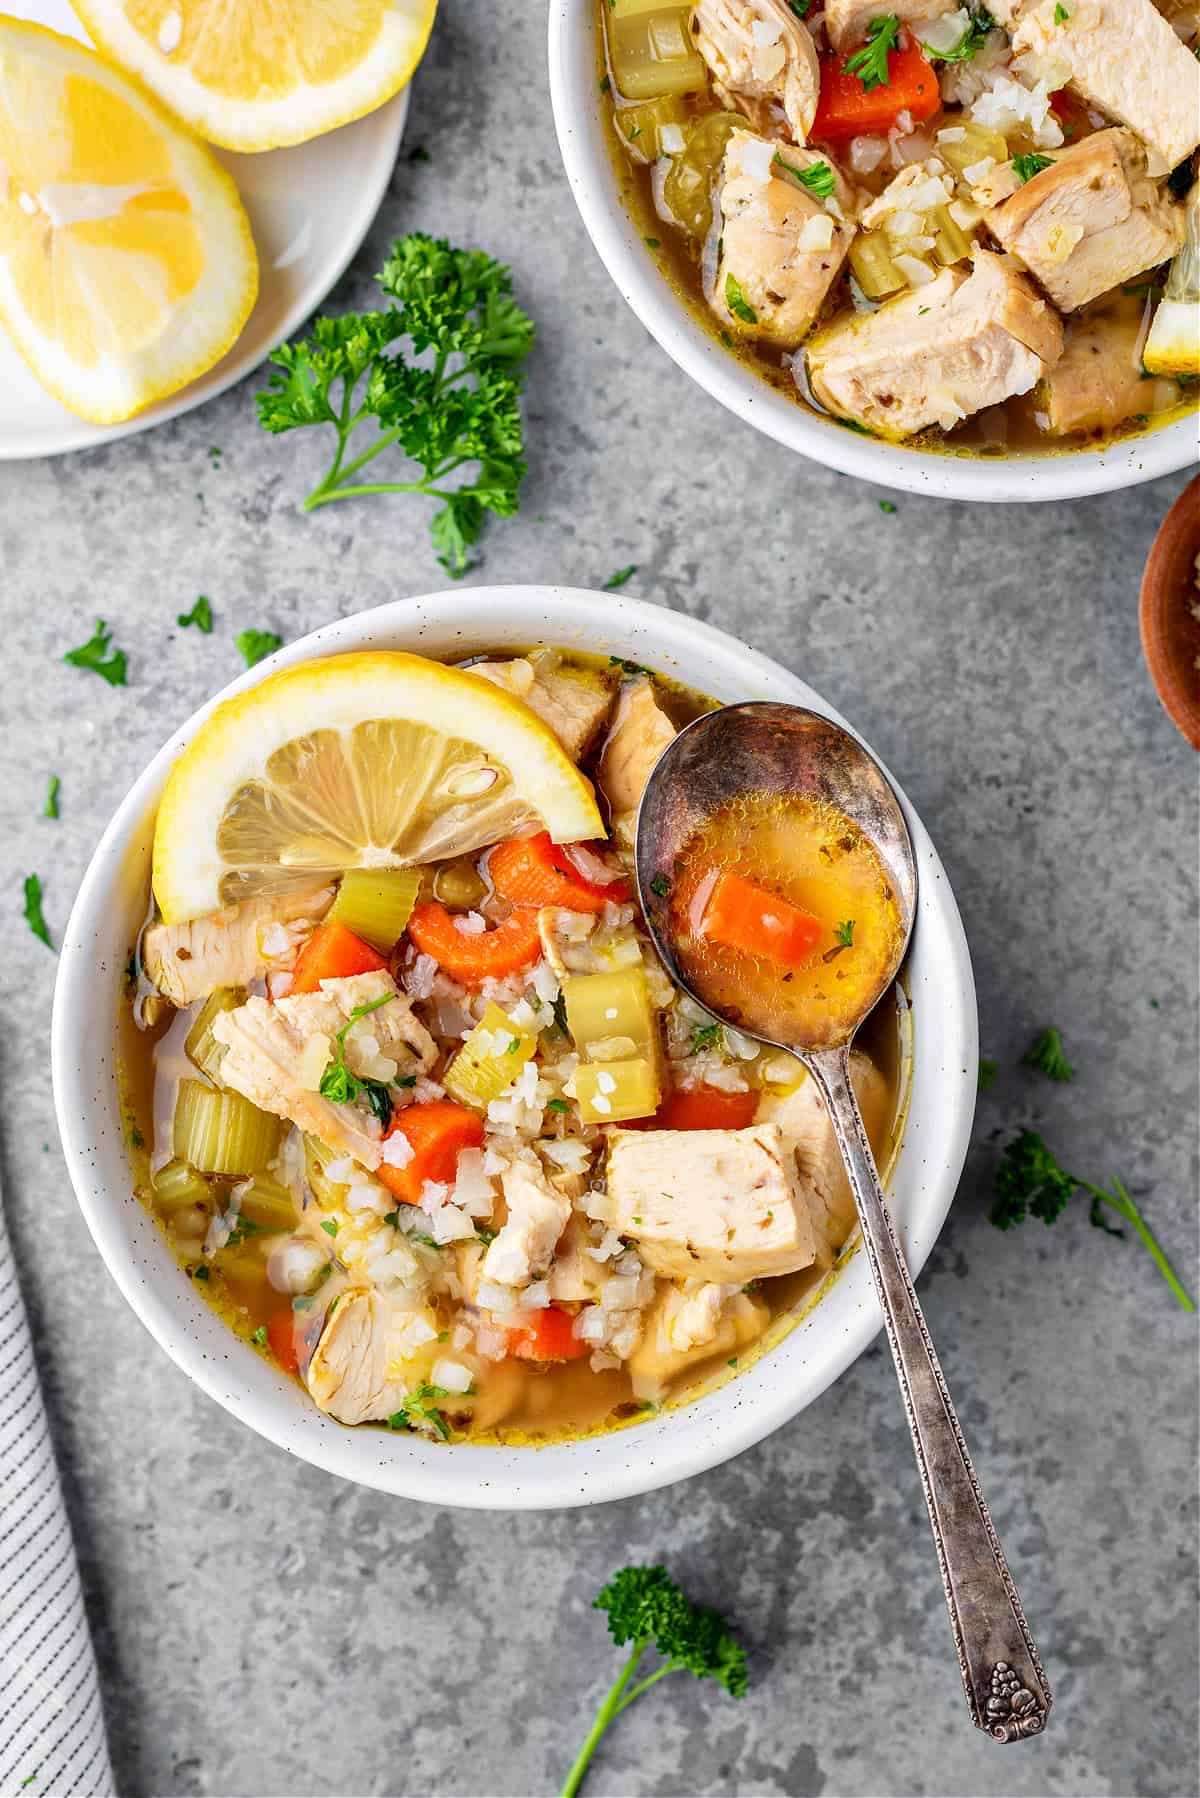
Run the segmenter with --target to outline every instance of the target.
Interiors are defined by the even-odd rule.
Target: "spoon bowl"
[[[810,711],[781,704],[747,703],[706,714],[682,731],[661,754],[643,795],[637,823],[636,872],[643,910],[659,955],[674,979],[716,1018],[798,1055],[819,1089],[844,1163],[898,1376],[933,1534],[971,1720],[994,1739],[1007,1743],[1042,1731],[1052,1702],[1041,1663],[992,1522],[892,1223],[850,1077],[849,1046],[860,1023],[894,981],[905,956],[917,909],[915,856],[898,800],[879,765],[845,728]],[[736,959],[724,985],[698,980],[683,949],[703,923],[694,914],[701,887],[685,887],[677,903],[671,892],[706,839],[707,822],[734,805],[753,831],[761,804],[763,827],[778,801],[802,802],[811,818],[813,802],[835,808],[874,849],[899,927],[854,1001],[824,983],[815,945],[774,979],[751,981]],[[815,977],[806,1011],[782,996],[792,970]],[[821,960],[859,945],[850,919]],[[783,940],[761,933],[750,952],[764,965],[772,959],[760,942]],[[785,1166],[790,1146],[781,1131],[776,1150]],[[797,1205],[805,1203],[793,1144]],[[838,1020],[822,1028],[822,1007]],[[833,867],[829,840],[819,846]],[[721,992],[736,995],[722,1006]]]
[[[741,1014],[731,1023],[793,1053],[848,1045],[857,1027],[892,984],[907,952],[916,913],[917,875],[914,850],[897,796],[876,761],[848,730],[809,709],[768,702],[748,702],[705,713],[682,730],[657,763],[642,798],[637,835],[636,871],[641,901],[660,957],[674,980],[716,1016],[720,1008],[682,965],[676,937],[658,895],[671,883],[686,845],[717,810],[748,795],[805,800],[828,806],[847,817],[876,849],[890,882],[900,924],[890,963],[880,972],[851,1027],[835,1039],[798,1040],[789,1019]]]

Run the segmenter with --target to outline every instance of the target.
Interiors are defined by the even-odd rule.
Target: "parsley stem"
[[[1186,1313],[1194,1313],[1195,1305],[1153,1233],[1145,1222],[1136,1204],[1118,1177],[1113,1176],[1114,1193],[1100,1188],[1087,1181],[1079,1180],[1077,1184],[1115,1210],[1136,1232],[1177,1302]]]
[[[630,1691],[626,1693],[618,1707],[618,1714],[623,1711],[650,1687],[662,1678],[678,1670],[678,1664],[672,1660],[665,1663],[637,1685]]]
[[[649,1638],[643,1638],[635,1643],[625,1664],[599,1709],[595,1719],[563,1784],[559,1798],[573,1798],[579,1790],[589,1763],[605,1731],[623,1707],[622,1702],[625,1690],[649,1642]]]

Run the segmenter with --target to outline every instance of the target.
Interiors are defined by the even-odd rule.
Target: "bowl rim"
[[[279,1447],[329,1472],[393,1495],[446,1505],[499,1510],[564,1508],[635,1496],[704,1471],[756,1443],[812,1402],[868,1346],[883,1325],[864,1254],[855,1254],[818,1305],[764,1356],[702,1396],[628,1428],[537,1447],[432,1444],[405,1433],[347,1429],[320,1413],[301,1389],[243,1341],[186,1278],[157,1225],[131,1190],[118,1086],[114,1000],[128,940],[131,886],[144,893],[154,808],[173,761],[214,707],[280,668],[347,649],[399,647],[444,656],[551,641],[640,660],[694,681],[702,665],[716,697],[780,697],[846,721],[791,671],[712,626],[634,598],[547,586],[474,587],[404,599],[330,622],[245,672],[198,709],[142,770],[113,816],[85,872],[62,939],[50,1034],[53,1086],[59,1131],[76,1198],[101,1256],[131,1308],[177,1366],[228,1411]],[[910,962],[930,988],[928,999],[914,993],[915,1036],[909,1116],[891,1184],[896,1219],[914,1279],[927,1259],[952,1201],[967,1152],[975,1105],[978,1041],[973,973],[961,919],[937,852],[901,787],[894,781],[917,852],[921,889]]]
[[[1145,435],[1094,448],[990,458],[919,450],[857,434],[832,420],[824,420],[785,397],[720,345],[689,311],[658,268],[619,195],[602,127],[595,71],[595,11],[593,0],[550,0],[548,42],[551,101],[561,157],[575,203],[595,249],[624,300],[657,343],[686,374],[733,414],[785,447],[837,471],[901,491],[985,503],[1063,500],[1120,490],[1190,466],[1195,456],[1195,421],[1193,412]]]

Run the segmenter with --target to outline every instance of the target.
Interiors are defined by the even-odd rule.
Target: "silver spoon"
[[[904,958],[916,912],[917,872],[910,837],[896,796],[879,767],[858,741],[838,725],[802,707],[750,702],[707,713],[682,731],[659,759],[643,796],[637,825],[636,870],[641,901],[658,952],[675,981],[718,1018],[721,1009],[682,972],[669,911],[661,902],[685,844],[718,807],[748,795],[793,796],[830,803],[853,821],[878,851],[894,890],[902,922],[895,957],[841,1041],[796,1041],[796,1027],[775,1017],[740,1015],[725,1020],[799,1056],[821,1090],[844,1161],[897,1372],[928,1508],[968,1705],[975,1724],[1000,1742],[1040,1733],[1052,1702],[1038,1654],[983,1496],[890,1217],[849,1075],[849,1046],[858,1025],[890,986]]]

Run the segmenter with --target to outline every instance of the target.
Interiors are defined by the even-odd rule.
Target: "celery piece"
[[[652,163],[662,154],[661,131],[667,125],[682,126],[687,116],[686,103],[677,95],[667,95],[642,103],[618,107],[613,117],[617,132],[634,157],[643,162]]]
[[[268,1174],[258,1172],[238,1191],[238,1215],[263,1230],[277,1232],[292,1230],[297,1220],[296,1207],[290,1190]]]
[[[326,1171],[327,1165],[339,1157],[319,1139],[306,1133],[304,1139],[305,1171],[307,1182],[318,1205],[323,1211],[341,1208],[348,1191],[347,1186],[330,1181]]]
[[[669,95],[703,91],[707,84],[707,69],[687,29],[691,6],[639,3],[635,0],[621,1],[606,13],[609,60],[614,83],[622,97],[636,102]]]
[[[406,867],[390,869],[350,869],[343,876],[328,919],[340,924],[381,953],[391,950],[406,927],[420,890],[422,877],[421,868]]]
[[[176,1154],[202,1173],[232,1176],[248,1176],[262,1171],[276,1154],[280,1132],[280,1120],[260,1110],[238,1093],[215,1090],[196,1080],[186,1079],[180,1082],[174,1118],[174,1146]]]
[[[155,1203],[160,1210],[168,1214],[188,1206],[210,1204],[214,1197],[214,1186],[212,1181],[182,1159],[173,1159],[160,1168],[152,1180]]]
[[[936,142],[937,154],[958,176],[988,158],[997,164],[1009,160],[1009,149],[1006,139],[998,132],[956,115],[954,130],[963,134],[956,135],[948,141],[944,133],[939,133]]]
[[[189,1060],[215,1085],[220,1086],[220,1068],[225,1052],[225,1046],[216,1040],[212,1030],[213,1023],[219,1015],[232,1011],[245,1002],[246,992],[241,988],[218,988],[205,1000],[185,1039],[184,1048]]]
[[[906,279],[891,259],[886,240],[882,232],[859,232],[852,242],[849,253],[851,268],[863,292],[871,299],[879,299],[904,287]]]
[[[572,1077],[568,1087],[577,1100],[583,1121],[597,1125],[650,1116],[659,1108],[661,1090],[656,1067],[650,1059],[642,1057],[622,1061],[581,1065]]]
[[[740,115],[727,112],[705,114],[687,130],[684,151],[673,158],[663,183],[663,198],[667,209],[689,235],[702,240],[707,237],[712,221],[712,201],[713,185],[731,133],[747,123]]]
[[[971,241],[950,214],[948,207],[944,206],[937,209],[933,216],[937,226],[934,248],[935,257],[943,266],[949,266],[968,258],[971,251]]]
[[[480,1022],[465,1041],[443,1077],[443,1083],[449,1093],[461,1102],[482,1110],[505,1090],[536,1051],[537,1039],[515,1026],[497,1004],[489,1003]]]
[[[657,1063],[659,1047],[658,1025],[642,967],[606,973],[567,976],[562,984],[568,1027],[576,1047],[582,1055],[589,1058],[591,1045],[619,1037],[630,1039],[636,1055]]]

